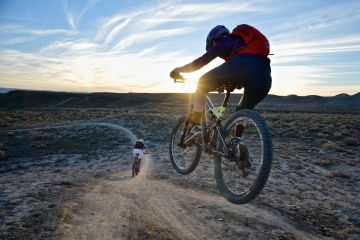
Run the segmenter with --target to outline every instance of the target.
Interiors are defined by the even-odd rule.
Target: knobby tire
[[[194,171],[198,164],[201,156],[202,151],[200,147],[196,147],[196,151],[193,157],[192,161],[188,167],[182,168],[177,161],[175,155],[174,157],[173,147],[176,147],[177,142],[175,142],[174,143],[176,134],[180,131],[182,132],[184,130],[180,127],[186,120],[186,116],[182,116],[184,117],[179,118],[176,124],[171,133],[171,137],[169,145],[169,152],[171,163],[173,167],[177,172],[181,174],[186,175]]]
[[[227,129],[231,127],[234,122],[243,117],[249,118],[256,124],[261,136],[263,149],[262,156],[262,163],[258,174],[256,177],[255,181],[248,191],[240,194],[237,194],[231,191],[224,180],[223,176],[222,167],[222,159],[219,155],[214,157],[214,170],[216,182],[219,190],[227,200],[235,204],[244,204],[249,202],[255,198],[261,191],[264,187],[268,179],[271,167],[273,154],[271,137],[268,126],[265,121],[257,111],[251,110],[242,110],[235,113],[226,123],[223,128],[225,133]],[[221,144],[218,144],[219,149]]]

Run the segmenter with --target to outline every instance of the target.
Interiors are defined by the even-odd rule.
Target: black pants
[[[230,84],[244,87],[244,93],[236,110],[247,109],[252,109],[262,100],[263,100],[270,90],[272,80],[271,75],[270,60],[259,57],[245,56],[240,56],[235,57],[229,61],[211,70],[202,76],[199,80],[197,88],[197,92],[206,94],[217,89],[219,87],[226,84]]]

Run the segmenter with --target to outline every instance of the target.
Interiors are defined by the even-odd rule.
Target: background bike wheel
[[[185,175],[191,173],[197,166],[201,156],[201,152],[202,152],[200,147],[194,145],[190,147],[188,145],[185,149],[176,145],[179,143],[185,123],[186,117],[181,117],[172,131],[169,146],[169,152],[171,163],[174,169],[179,173]]]
[[[245,127],[241,137],[243,142],[248,150],[249,162],[252,166],[248,168],[249,174],[245,177],[239,167],[239,164],[233,161],[217,156],[215,157],[214,164],[215,178],[220,191],[228,201],[237,204],[244,204],[254,199],[264,187],[267,181],[270,172],[272,160],[272,143],[270,134],[266,122],[256,111],[250,110],[242,110],[236,113],[228,120],[224,126],[223,136],[226,142],[235,136],[236,125],[239,123]],[[220,152],[224,145],[218,142],[218,149]]]
[[[135,177],[136,171],[135,167],[135,163],[133,163],[132,168],[132,177]]]

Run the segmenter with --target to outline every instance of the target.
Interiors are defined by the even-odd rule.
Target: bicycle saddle
[[[229,84],[225,84],[221,86],[216,89],[218,92],[219,93],[223,93],[225,90],[229,92],[233,92],[236,89],[242,89],[242,86],[238,85],[240,86],[237,85]]]

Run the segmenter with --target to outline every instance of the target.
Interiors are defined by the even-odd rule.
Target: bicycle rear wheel
[[[135,177],[136,173],[136,170],[135,161],[132,166],[132,177]]]
[[[191,146],[187,146],[183,148],[178,145],[185,125],[186,117],[182,117],[178,119],[178,120],[176,125],[172,131],[169,146],[169,152],[171,163],[174,169],[179,173],[185,175],[191,173],[197,166],[201,156],[202,151],[200,147],[195,144]]]
[[[255,198],[261,191],[264,187],[267,181],[270,172],[272,161],[272,143],[270,133],[267,124],[260,114],[252,110],[241,110],[233,115],[224,126],[222,135],[228,148],[232,149],[232,156],[227,158],[215,156],[214,164],[215,178],[220,191],[228,201],[237,204],[244,204],[249,202]],[[220,140],[218,139],[217,150],[224,152],[224,146]]]

